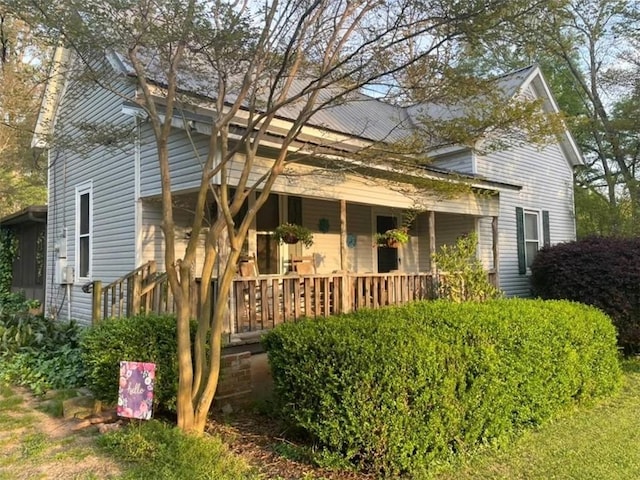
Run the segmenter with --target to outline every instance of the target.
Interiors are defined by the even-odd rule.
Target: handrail
[[[133,270],[127,274],[115,280],[109,284],[103,287],[103,291],[104,290],[111,288],[135,276],[139,273],[143,273],[144,278],[144,271],[148,269],[148,273],[149,275],[156,272],[156,262],[152,260],[148,262]]]
[[[95,295],[94,297],[93,316],[101,314],[102,318],[129,316],[139,312],[140,308],[141,291],[143,286],[156,272],[156,262],[152,260],[144,264],[101,288],[101,297],[102,304],[101,308],[95,304],[97,300]]]

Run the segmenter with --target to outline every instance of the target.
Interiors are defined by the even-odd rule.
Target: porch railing
[[[437,298],[436,282],[432,273],[413,273],[323,274],[305,276],[289,275],[242,277],[234,279],[229,301],[229,318],[226,329],[229,336],[238,335],[270,329],[283,322],[294,321],[303,317],[322,317],[365,308],[377,308],[389,305],[399,305],[413,301]],[[93,282],[93,305],[94,321],[110,317],[118,317],[147,312],[162,314],[175,312],[175,303],[169,287],[166,274],[155,272],[155,262],[149,263],[101,289],[100,282]],[[193,283],[193,296],[192,313],[196,318],[198,314],[199,279]],[[489,272],[489,279],[495,282],[495,272]],[[214,278],[211,291],[215,294],[216,290]],[[444,275],[435,279],[444,280]]]
[[[92,316],[94,323],[102,318],[129,316],[140,312],[140,307],[143,302],[147,303],[149,295],[149,285],[153,285],[157,277],[163,274],[158,274],[155,261],[151,261],[103,287],[101,282],[97,281],[83,288],[87,291],[91,291],[93,296],[92,309]]]

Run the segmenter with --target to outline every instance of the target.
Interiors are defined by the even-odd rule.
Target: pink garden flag
[[[146,420],[151,419],[152,413],[154,381],[156,365],[153,363],[120,361],[119,393],[117,411],[118,416]]]

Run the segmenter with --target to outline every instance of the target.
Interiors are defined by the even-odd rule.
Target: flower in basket
[[[275,228],[272,236],[281,243],[294,244],[302,242],[307,248],[313,246],[313,234],[309,229],[300,225],[288,223],[284,223]]]
[[[387,246],[395,249],[398,245],[407,243],[410,237],[407,228],[403,227],[388,230],[385,232],[376,234],[376,244],[379,245]]]

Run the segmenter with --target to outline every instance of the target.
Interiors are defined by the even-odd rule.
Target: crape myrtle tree
[[[186,0],[112,0],[12,1],[13,8],[47,35],[73,52],[75,64],[83,66],[83,79],[100,82],[101,75],[90,75],[97,55],[115,52],[135,75],[138,95],[128,99],[143,109],[154,134],[162,185],[162,226],[165,244],[165,267],[177,308],[177,332],[179,367],[178,426],[185,431],[202,433],[218,382],[223,324],[229,295],[244,240],[257,213],[265,203],[276,179],[286,174],[291,163],[305,156],[290,154],[300,132],[313,115],[366,89],[404,103],[412,99],[415,88],[439,90],[460,53],[459,40],[491,33],[520,15],[539,15],[551,2],[524,0],[462,1],[454,0],[270,0],[263,2],[241,2]],[[205,104],[211,115],[208,155],[201,158],[202,168],[188,244],[180,259],[176,252],[175,200],[171,185],[169,138],[173,122],[183,121],[182,112]],[[272,130],[278,118],[290,118],[287,128],[278,132],[278,144],[267,168],[258,167],[258,148]],[[193,270],[197,254],[203,259],[199,296],[198,329],[192,339],[189,328]],[[218,213],[206,229],[208,197],[213,197]],[[229,182],[231,163],[240,153],[243,158],[237,178]],[[255,201],[239,216],[244,203],[255,193]],[[215,297],[211,291],[213,273],[217,276]],[[197,247],[204,236],[204,251]]]

